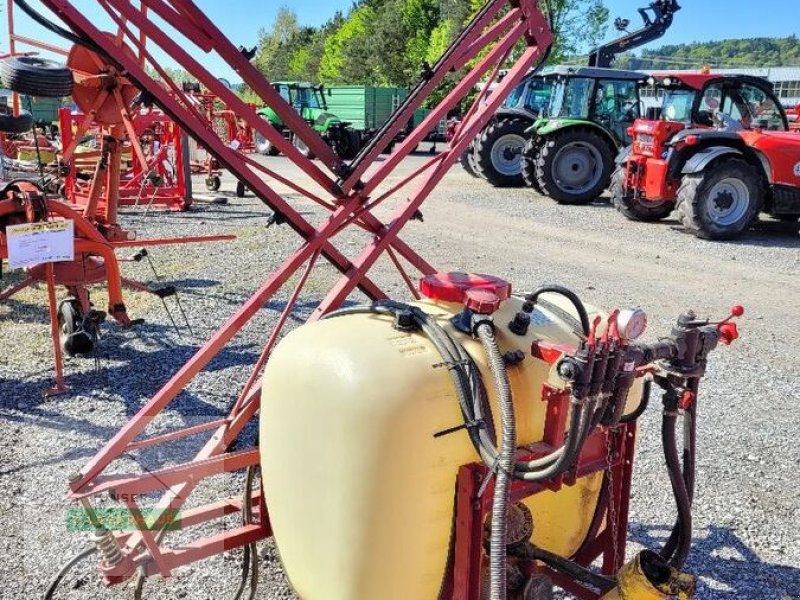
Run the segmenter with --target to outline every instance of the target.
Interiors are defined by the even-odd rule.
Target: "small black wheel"
[[[612,202],[619,212],[629,219],[635,221],[656,222],[664,219],[672,213],[674,206],[672,201],[649,202],[645,199],[634,197],[634,194],[624,191],[624,185],[626,174],[626,166],[623,164],[614,171],[609,188]]]
[[[246,186],[243,182],[239,181],[237,182],[236,191],[236,196],[240,198],[246,197],[245,196],[246,190]]]
[[[527,143],[523,151],[522,166],[522,171],[523,179],[526,185],[533,188],[539,195],[544,195],[536,177],[536,173],[539,153],[541,149],[541,141],[537,136],[533,136]]]
[[[292,135],[292,141],[293,145],[307,158],[312,160],[316,157],[313,153],[303,140],[297,135]]]
[[[218,175],[213,175],[206,178],[205,183],[207,190],[214,192],[218,191],[221,187],[221,179]]]
[[[6,59],[0,63],[0,77],[5,87],[15,92],[32,96],[58,98],[70,96],[73,91],[74,82],[72,71],[64,65],[53,61],[31,56],[20,56]]]
[[[476,171],[490,183],[496,187],[521,187],[524,183],[522,172],[522,153],[529,135],[526,131],[531,125],[528,120],[517,118],[500,118],[491,123],[476,140],[474,154]]]
[[[714,162],[701,173],[685,175],[678,192],[677,201],[677,209],[681,222],[686,229],[701,238],[713,240],[727,240],[739,237],[750,227],[757,218],[763,204],[765,184],[763,174],[754,166],[739,158],[724,158]]]
[[[24,133],[29,131],[33,128],[34,122],[33,118],[30,112],[26,111],[21,111],[16,116],[7,108],[4,107],[0,109],[0,132],[14,134]]]
[[[608,185],[614,162],[611,148],[608,142],[593,131],[582,128],[573,127],[557,132],[546,138],[538,155],[536,176],[538,183],[544,194],[563,204],[581,205],[589,203],[598,198]]]
[[[474,148],[471,143],[462,154],[459,160],[460,164],[468,174],[474,177],[480,177],[476,169],[475,163]]]
[[[83,317],[78,300],[74,298],[66,298],[59,303],[58,312],[58,320],[60,331],[60,341],[62,349],[67,355],[72,356],[80,354],[90,354],[94,347],[94,342],[91,336],[82,328]]]

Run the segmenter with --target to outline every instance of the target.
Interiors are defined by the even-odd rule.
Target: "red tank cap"
[[[431,300],[464,304],[466,299],[466,291],[473,289],[478,289],[490,291],[502,302],[510,297],[512,289],[510,283],[502,279],[493,276],[455,272],[456,273],[438,273],[424,277],[420,283],[420,293]]]
[[[466,291],[464,304],[466,308],[475,313],[482,315],[491,315],[499,309],[500,305],[500,299],[493,291],[485,288],[472,288]]]

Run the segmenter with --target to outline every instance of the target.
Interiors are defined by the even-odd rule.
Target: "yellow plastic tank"
[[[459,466],[480,461],[465,431],[434,438],[434,434],[464,423],[455,390],[446,368],[433,368],[443,360],[424,334],[396,331],[391,317],[361,314],[333,318],[301,326],[278,344],[264,372],[260,432],[261,462],[266,499],[279,553],[293,587],[303,600],[425,600],[437,598],[444,578],[453,527],[455,484]],[[550,365],[531,356],[530,349],[534,339],[574,345],[578,342],[571,323],[556,311],[538,306],[526,337],[509,332],[507,325],[523,302],[514,297],[504,302],[494,317],[501,351],[524,349],[527,358],[510,370],[520,446],[542,440],[546,404],[540,396],[545,381],[562,386]],[[537,494],[526,501],[535,519],[534,543],[566,557],[575,552],[584,540],[596,507],[602,478],[599,474],[579,479],[575,486]],[[458,304],[425,300],[414,304],[434,317],[463,344],[480,368],[493,406],[497,406],[491,377],[481,344],[451,327],[449,319],[464,308]]]

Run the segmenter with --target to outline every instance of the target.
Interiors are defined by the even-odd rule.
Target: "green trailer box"
[[[20,107],[24,110],[30,110],[35,121],[38,122],[52,123],[58,121],[58,111],[62,105],[62,99],[58,98],[34,97],[22,96],[20,98]]]
[[[329,111],[344,121],[352,123],[353,127],[358,130],[376,129],[384,124],[392,113],[407,96],[407,91],[403,88],[363,86],[351,85],[353,86],[336,86],[326,87],[324,91],[325,98]]]

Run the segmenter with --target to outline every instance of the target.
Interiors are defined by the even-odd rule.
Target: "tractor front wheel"
[[[541,148],[541,141],[537,136],[533,136],[527,143],[523,151],[522,166],[522,173],[524,181],[526,185],[533,188],[539,195],[543,195],[543,191],[539,184],[536,175],[538,159]]]
[[[464,170],[470,175],[474,177],[481,177],[477,171],[475,163],[475,156],[474,147],[471,143],[460,157],[460,163]]]
[[[614,163],[611,146],[601,137],[588,129],[572,128],[557,132],[544,141],[538,154],[536,178],[543,193],[560,203],[578,205],[587,204],[598,198],[608,185],[611,172]]]
[[[757,218],[763,203],[763,177],[756,167],[738,158],[729,158],[713,163],[713,168],[706,168],[703,172],[684,176],[683,180],[678,192],[677,209],[681,222],[686,229],[701,238],[713,240],[727,240],[736,238],[743,234]]]
[[[624,185],[626,174],[626,165],[621,165],[613,172],[609,189],[611,196],[612,203],[617,209],[621,213],[630,220],[652,222],[663,220],[670,215],[674,208],[673,203],[669,201],[655,202],[644,201],[630,193],[625,194]]]
[[[313,153],[303,140],[297,135],[292,135],[292,144],[308,159],[312,160],[316,157]]]
[[[491,184],[497,187],[521,187],[524,183],[522,175],[522,152],[526,144],[528,135],[525,131],[531,126],[528,121],[518,118],[500,118],[489,125],[476,141],[474,158],[476,171]]]
[[[274,144],[268,140],[262,135],[256,131],[255,138],[255,143],[257,152],[262,155],[271,156],[276,156],[280,154],[280,151],[276,148]]]

